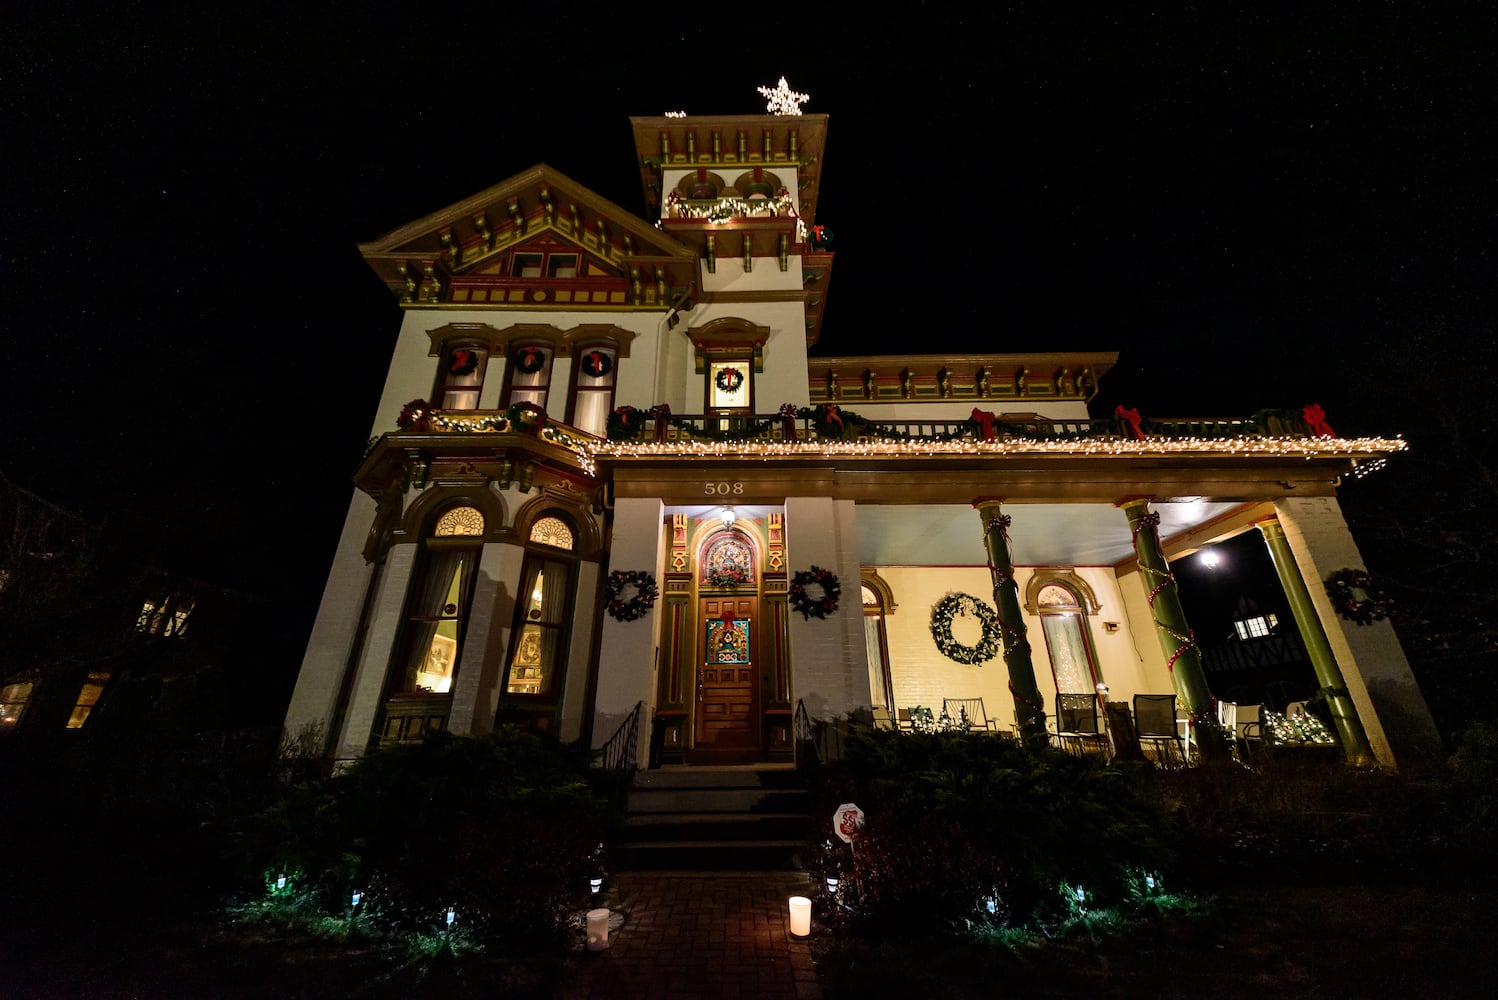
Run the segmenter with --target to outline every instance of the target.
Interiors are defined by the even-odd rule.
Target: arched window
[[[485,527],[483,513],[471,506],[461,504],[444,510],[437,518],[423,543],[412,587],[408,593],[404,635],[393,692],[399,694],[441,694],[450,693],[460,659],[463,636]]]
[[[1095,694],[1100,679],[1083,605],[1077,593],[1063,583],[1051,581],[1042,584],[1035,593],[1035,606],[1039,613],[1058,693],[1078,693]]]
[[[536,701],[554,701],[560,697],[574,588],[575,532],[560,516],[549,514],[534,521],[528,535],[527,550],[522,570],[504,687],[506,697]]]
[[[727,589],[752,585],[755,581],[755,559],[754,550],[744,537],[728,529],[707,544],[700,562],[701,578],[698,585],[706,589]]]
[[[894,711],[893,696],[885,618],[886,613],[884,597],[877,588],[864,581],[861,586],[864,633],[868,663],[871,705]]]

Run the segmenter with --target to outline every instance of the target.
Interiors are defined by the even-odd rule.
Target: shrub
[[[532,734],[507,727],[491,736],[469,740],[438,733],[420,745],[393,747],[363,757],[340,776],[297,786],[263,818],[256,860],[265,871],[305,871],[305,895],[332,913],[347,907],[352,889],[361,889],[367,918],[379,926],[406,931],[427,931],[443,922],[448,907],[454,908],[462,925],[477,938],[522,948],[561,933],[570,895],[586,876],[603,829],[604,804],[587,785],[586,760]]]
[[[1083,886],[1087,899],[1101,906],[1128,897],[1138,872],[1167,866],[1171,826],[1168,815],[1141,795],[1129,771],[1054,750],[1032,751],[990,736],[954,733],[898,734],[862,731],[850,735],[843,760],[820,774],[818,816],[830,818],[813,854],[819,875],[841,874],[840,899],[853,922],[893,935],[917,929],[961,928],[977,921],[999,926],[1064,915],[1069,903],[1059,887]],[[866,828],[852,849],[827,836],[834,806],[851,799],[866,813]]]

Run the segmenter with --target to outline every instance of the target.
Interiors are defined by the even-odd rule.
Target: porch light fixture
[[[811,902],[809,898],[804,896],[791,896],[789,900],[790,922],[790,933],[797,937],[808,937],[810,933],[811,911]]]
[[[1199,556],[1200,564],[1204,567],[1210,569],[1215,569],[1221,562],[1221,556],[1213,549],[1208,548],[1200,551]]]
[[[736,514],[732,506],[725,506],[721,510],[720,516],[724,529],[731,529],[736,520]]]

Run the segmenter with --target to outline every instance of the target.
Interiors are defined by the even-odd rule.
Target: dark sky
[[[1132,404],[1149,416],[1244,415],[1258,408],[1320,402],[1344,435],[1403,431],[1386,399],[1404,375],[1491,348],[1493,323],[1496,26],[1487,8],[1323,2],[1289,15],[1201,4],[1182,12],[1122,12],[1123,4],[901,5],[896,16],[766,8],[707,24],[686,8],[610,6],[608,15],[490,3],[473,9],[398,4],[185,6],[120,2],[97,14],[57,5],[8,4],[0,22],[0,383],[7,400],[0,466],[11,479],[86,514],[164,539],[160,550],[182,569],[232,585],[314,596],[321,587],[401,315],[354,247],[543,161],[636,213],[643,211],[626,118],[678,109],[705,114],[762,112],[756,87],[784,75],[831,119],[819,212],[838,253],[819,353],[1118,349],[1123,356],[1097,405]]]

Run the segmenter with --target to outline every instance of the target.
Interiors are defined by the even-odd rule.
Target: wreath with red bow
[[[448,367],[449,374],[459,376],[465,376],[473,373],[476,369],[479,358],[478,352],[470,349],[455,349],[450,355]]]
[[[633,621],[642,617],[654,604],[658,596],[658,588],[655,578],[647,571],[621,571],[612,571],[607,581],[608,615],[621,622]]]
[[[582,356],[581,366],[584,373],[592,378],[601,378],[607,376],[613,369],[613,360],[605,353],[596,350],[585,352]]]
[[[812,565],[808,571],[797,572],[792,578],[788,592],[788,602],[793,611],[801,613],[804,619],[814,616],[820,619],[837,610],[840,587],[838,579],[831,571]],[[814,597],[808,590],[808,586],[817,586],[821,592],[821,597]]]
[[[1333,574],[1325,583],[1327,593],[1340,616],[1354,621],[1360,625],[1368,625],[1388,617],[1394,604],[1375,583],[1366,571],[1348,568],[1344,568]]]
[[[736,392],[744,383],[744,374],[737,367],[724,367],[717,372],[714,379],[715,386],[721,391],[731,393]]]
[[[526,374],[533,374],[542,370],[546,362],[546,353],[539,347],[523,347],[516,351],[514,358],[514,363],[520,372]]]

